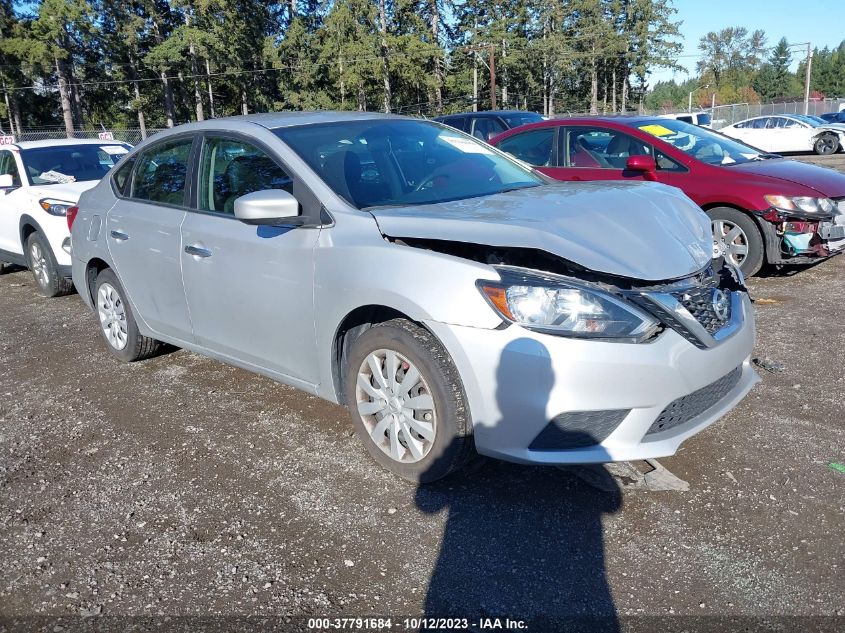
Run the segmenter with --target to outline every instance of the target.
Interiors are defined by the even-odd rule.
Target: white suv
[[[0,273],[9,263],[24,266],[32,270],[39,293],[51,297],[68,293],[72,288],[71,274],[70,235],[66,218],[67,211],[76,204],[82,192],[94,186],[131,147],[127,144],[111,141],[75,139],[61,139],[0,145]]]

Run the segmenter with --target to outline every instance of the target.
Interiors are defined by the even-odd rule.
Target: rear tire
[[[764,257],[764,243],[762,235],[753,218],[741,211],[730,207],[717,207],[707,211],[707,215],[711,218],[714,245],[718,245],[722,250],[726,260],[739,267],[745,277],[750,277],[757,273],[763,265]]]
[[[818,155],[829,155],[834,154],[838,151],[840,143],[838,137],[834,134],[823,134],[815,140],[813,148],[815,153]]]
[[[50,298],[69,294],[73,289],[73,284],[71,280],[61,276],[58,271],[58,266],[51,248],[41,233],[34,232],[28,236],[25,245],[26,258],[28,266],[33,275],[39,293],[44,296]]]
[[[353,342],[346,359],[345,396],[355,429],[373,459],[390,472],[415,483],[427,483],[443,478],[463,466],[475,454],[470,417],[463,386],[456,367],[442,345],[426,330],[405,319],[395,319],[369,328]]]
[[[121,361],[132,362],[148,358],[156,354],[163,345],[158,341],[140,334],[129,303],[125,299],[125,292],[113,271],[107,268],[101,271],[96,278],[93,296],[99,328],[110,352]]]

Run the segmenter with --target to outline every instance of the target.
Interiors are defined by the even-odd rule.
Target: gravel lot
[[[420,489],[377,469],[352,434],[345,410],[258,376],[182,351],[126,366],[112,359],[100,339],[93,318],[76,295],[47,301],[35,293],[29,272],[0,277],[0,616],[231,616],[494,615],[515,618],[581,616],[839,616],[813,626],[845,629],[845,549],[842,519],[845,508],[845,474],[829,464],[845,463],[844,256],[808,269],[792,269],[752,280],[759,330],[756,356],[784,366],[782,371],[759,370],[763,381],[736,410],[660,462],[691,486],[687,492],[629,489],[604,474],[613,492],[602,492],[572,471],[480,461],[460,476]],[[843,155],[822,162],[845,169]]]

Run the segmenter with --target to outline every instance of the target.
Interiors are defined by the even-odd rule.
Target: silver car
[[[130,362],[151,356],[163,341],[251,370],[349,408],[355,428],[373,459],[398,475],[416,481],[434,481],[459,467],[476,452],[516,462],[550,464],[602,462],[664,456],[734,407],[759,379],[748,362],[755,336],[751,305],[740,272],[713,255],[709,219],[679,190],[655,183],[552,183],[523,164],[461,132],[437,123],[387,115],[326,112],[254,115],[183,125],[144,141],[82,199],[72,229],[73,281],[96,314],[103,338],[115,357]]]

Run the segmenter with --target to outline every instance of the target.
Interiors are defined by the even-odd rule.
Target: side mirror
[[[234,211],[235,217],[246,224],[255,225],[280,225],[291,219],[299,216],[299,203],[293,195],[284,190],[274,189],[253,192],[236,198],[234,202]]]
[[[12,174],[2,174],[0,177],[0,188],[10,188],[14,186],[14,180]]]
[[[628,157],[626,164],[626,170],[641,172],[652,173],[657,171],[657,165],[655,161],[651,156],[641,155],[636,155]]]

